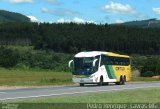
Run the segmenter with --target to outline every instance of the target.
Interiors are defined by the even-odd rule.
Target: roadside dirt
[[[160,76],[153,76],[152,78],[160,79]]]
[[[18,89],[31,88],[45,88],[58,87],[71,86],[76,86],[76,84],[71,84],[73,85],[54,85],[40,86],[0,86],[0,90],[11,89]]]

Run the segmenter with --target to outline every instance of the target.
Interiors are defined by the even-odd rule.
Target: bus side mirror
[[[73,62],[73,60],[70,60],[68,66],[71,67],[71,65]]]
[[[93,67],[95,67],[95,65],[98,59],[95,59],[93,62]]]

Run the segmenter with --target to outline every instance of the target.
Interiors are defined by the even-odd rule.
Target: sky
[[[5,10],[20,13],[27,16],[34,22],[51,22],[49,23],[57,22],[64,23],[62,22],[67,22],[86,23],[84,22],[102,24],[109,23],[107,24],[116,23],[121,23],[129,21],[142,20],[155,18],[160,19],[160,0],[0,0],[0,10]]]

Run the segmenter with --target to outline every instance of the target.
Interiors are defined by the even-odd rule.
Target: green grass
[[[72,78],[72,74],[69,72],[58,72],[50,70],[37,69],[33,69],[25,68],[26,69],[20,68],[14,68],[10,69],[0,68],[0,86],[6,86],[4,85],[11,86],[29,86],[52,85],[62,85],[73,84],[71,78]],[[130,80],[134,82],[139,81],[149,81],[147,82],[156,81],[160,81],[160,79],[151,78],[141,77],[134,77]]]
[[[71,79],[72,77],[72,76],[71,72],[58,72],[51,70],[38,69],[20,68],[13,68],[9,69],[1,68],[0,66],[0,86],[6,86],[4,85],[11,86],[34,86],[51,85],[62,85],[73,84]],[[141,83],[142,81],[147,82],[156,81],[160,81],[160,79],[153,78],[141,77],[134,77],[130,80],[134,82],[140,81]]]
[[[75,95],[58,96],[56,97],[40,98],[17,100],[1,101],[5,104],[8,103],[11,105],[18,106],[18,108],[25,109],[105,109],[107,108],[102,108],[88,107],[88,105],[94,105],[99,106],[100,103],[103,103],[100,105],[110,105],[109,102],[110,103],[114,103],[112,104],[111,105],[117,105],[119,106],[123,109],[127,109],[129,108],[126,108],[121,107],[122,106],[125,105],[130,106],[131,103],[133,107],[136,102],[136,105],[140,105],[140,103],[142,103],[141,105],[147,105],[148,103],[153,104],[155,104],[160,103],[159,101],[160,95],[160,88],[148,88],[144,89],[140,89],[128,90],[118,91],[95,93],[90,93]],[[153,109],[160,109],[157,107]],[[134,109],[130,107],[130,108],[128,109]],[[155,105],[158,106],[160,105]],[[1,103],[0,105],[1,107]],[[110,107],[109,109],[111,109]],[[120,109],[119,107],[118,109]]]
[[[51,85],[62,85],[73,84],[71,80],[72,75],[70,74],[72,73],[66,72],[57,72],[50,70],[34,69],[20,69],[16,68],[14,69],[10,69],[0,68],[0,86],[6,86],[4,85],[11,86],[28,86]]]
[[[23,100],[14,101],[14,102],[23,103],[159,103],[160,94],[160,88],[149,88],[147,89],[139,89],[129,90],[117,91],[97,93],[89,93],[77,95],[67,96],[61,96],[46,98],[37,98],[33,99]]]
[[[146,77],[132,77],[131,80],[131,82],[149,82],[156,81],[160,81],[160,78],[156,78]]]

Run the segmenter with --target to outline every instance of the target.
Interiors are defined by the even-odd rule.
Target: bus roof
[[[122,57],[129,58],[129,56],[127,55],[123,55],[110,52],[109,51],[107,55],[109,56]]]
[[[109,56],[122,57],[128,58],[130,57],[126,55],[122,55],[110,52],[98,51],[90,51],[88,52],[81,52],[76,54],[75,57],[94,57],[100,55],[105,55]]]

